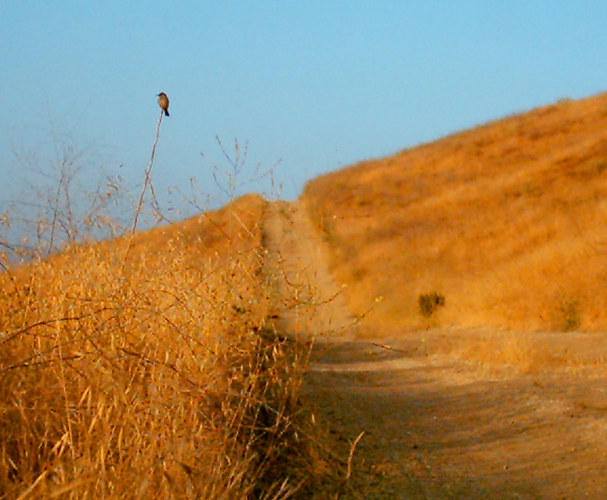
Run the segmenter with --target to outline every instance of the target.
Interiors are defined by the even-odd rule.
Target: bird
[[[167,96],[164,92],[162,92],[156,95],[158,95],[158,103],[164,112],[164,113],[167,117],[170,116],[168,110],[169,104],[169,100]]]

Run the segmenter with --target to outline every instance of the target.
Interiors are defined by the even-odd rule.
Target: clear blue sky
[[[159,112],[155,95],[162,90],[169,94],[171,116],[163,120],[153,177],[157,195],[164,201],[170,188],[188,189],[190,177],[195,177],[203,190],[217,195],[210,169],[199,154],[203,152],[221,164],[221,155],[214,139],[217,134],[229,146],[235,138],[249,143],[249,163],[268,167],[280,159],[276,172],[285,199],[295,198],[307,180],[364,159],[383,156],[506,115],[564,98],[580,98],[607,90],[607,1],[434,1],[209,1],[193,2],[113,1],[32,1],[2,0],[0,22],[0,62],[2,101],[0,120],[0,206],[24,182],[35,183],[24,163],[45,171],[45,158],[52,157],[51,132],[72,142],[91,157],[90,165],[112,176],[120,173],[136,192],[148,162]],[[240,191],[269,189],[252,184]]]

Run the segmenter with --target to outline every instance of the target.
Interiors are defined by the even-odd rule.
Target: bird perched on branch
[[[158,94],[158,103],[164,112],[165,116],[170,116],[168,110],[169,104],[169,100],[167,96],[164,92],[162,92]]]

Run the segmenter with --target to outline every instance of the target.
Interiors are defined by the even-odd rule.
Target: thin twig
[[[136,230],[139,216],[141,212],[145,193],[150,182],[150,175],[153,165],[155,154],[156,147],[159,139],[159,134],[161,122],[164,114],[162,108],[157,126],[155,138],[153,145],[149,164],[145,172],[145,176],[144,183],[139,199],[137,207],[135,212],[133,224],[131,231],[132,235]]]
[[[418,350],[418,347],[411,349],[403,349],[397,348],[384,344],[378,342],[370,341],[366,343],[368,343],[372,345],[374,345],[383,349],[408,354],[412,353]]]
[[[366,431],[362,431],[358,436],[353,442],[350,448],[350,450],[347,462],[347,466],[346,481],[350,480],[352,469],[352,462],[355,449],[357,445],[364,435]]]
[[[159,138],[160,127],[164,113],[165,112],[161,109],[159,118],[156,129],[156,133],[151,153],[150,161],[145,173],[145,175],[143,187],[139,197],[138,204],[135,211],[132,228],[131,229],[127,246],[121,265],[121,274],[132,245],[133,236],[137,228],[138,221],[142,208],[145,193],[150,183],[150,176],[154,161],[156,148]]]

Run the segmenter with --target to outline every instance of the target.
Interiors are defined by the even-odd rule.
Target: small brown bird
[[[158,94],[158,103],[164,112],[166,116],[170,116],[168,110],[169,104],[169,100],[167,96],[164,92],[162,92]]]

